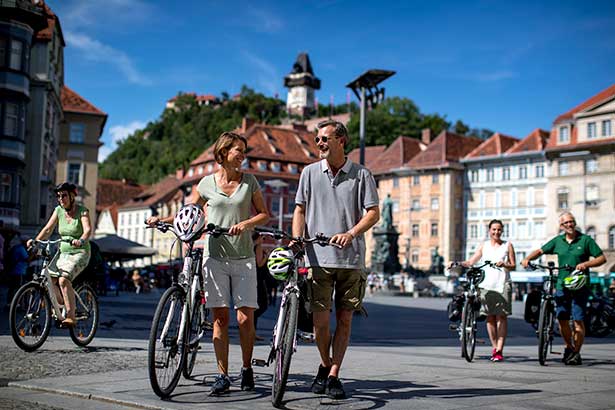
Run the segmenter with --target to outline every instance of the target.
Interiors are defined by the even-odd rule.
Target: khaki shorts
[[[503,315],[508,316],[512,314],[512,286],[510,282],[504,284],[504,292],[502,293],[495,291],[489,291],[481,290],[480,300],[481,302],[481,313],[488,315]]]
[[[66,278],[72,282],[88,265],[90,257],[90,250],[86,250],[82,252],[70,253],[64,253],[58,252],[48,266],[50,276],[56,278],[62,277]]]
[[[255,258],[233,259],[221,259],[210,257],[203,257],[203,264],[204,284],[206,299],[206,308],[230,307],[232,298],[232,303],[235,309],[245,307],[258,308],[257,297],[257,278]]]
[[[367,274],[363,270],[357,269],[311,267],[308,272],[308,287],[312,311],[328,311],[331,309],[334,290],[335,290],[335,303],[336,309],[356,310],[360,310],[365,293]]]

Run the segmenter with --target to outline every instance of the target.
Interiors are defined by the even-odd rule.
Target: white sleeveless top
[[[495,291],[503,294],[505,283],[510,281],[510,275],[509,270],[503,267],[499,268],[493,268],[488,266],[483,268],[485,272],[485,278],[479,286],[481,289]],[[508,260],[508,243],[506,242],[496,246],[492,245],[490,240],[483,243],[482,252],[482,262],[487,261],[494,263],[501,261],[506,263]]]

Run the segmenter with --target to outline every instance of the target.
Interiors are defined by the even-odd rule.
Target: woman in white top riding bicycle
[[[490,239],[479,246],[474,255],[467,261],[461,263],[467,267],[474,265],[480,260],[495,263],[498,268],[484,267],[485,278],[479,285],[481,292],[481,313],[487,314],[487,330],[492,346],[492,352],[491,361],[498,362],[503,360],[503,350],[507,333],[507,318],[512,312],[512,286],[509,272],[516,267],[514,248],[511,243],[502,240],[503,224],[500,220],[493,219],[488,226]]]

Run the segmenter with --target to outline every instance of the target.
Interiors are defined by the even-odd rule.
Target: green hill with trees
[[[185,167],[214,142],[221,133],[239,127],[245,116],[266,124],[277,125],[288,119],[284,101],[258,93],[244,85],[238,98],[231,99],[223,91],[220,105],[214,106],[198,105],[194,96],[180,94],[175,102],[176,109],[165,109],[159,119],[150,123],[118,143],[117,149],[110,154],[100,166],[100,178],[127,179],[143,184],[152,184],[180,168]],[[423,128],[430,128],[434,136],[446,129],[465,135],[474,135],[487,139],[493,132],[483,129],[471,129],[459,119],[453,124],[440,114],[423,114],[411,99],[392,96],[367,113],[366,145],[389,144],[400,135],[419,138]],[[352,113],[348,126],[351,139],[349,150],[358,146],[359,134],[359,112],[356,102],[349,105]],[[333,107],[320,105],[318,115],[325,116],[347,112],[349,108],[345,103]]]

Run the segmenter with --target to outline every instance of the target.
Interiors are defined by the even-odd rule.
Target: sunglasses
[[[62,194],[58,194],[57,197],[58,201],[60,199],[68,198],[68,194],[64,193]]]
[[[314,139],[315,143],[318,144],[322,141],[323,143],[327,143],[329,139],[334,138],[334,139],[338,139],[340,137],[334,136],[335,137],[326,136],[326,135],[321,137],[317,136]]]

